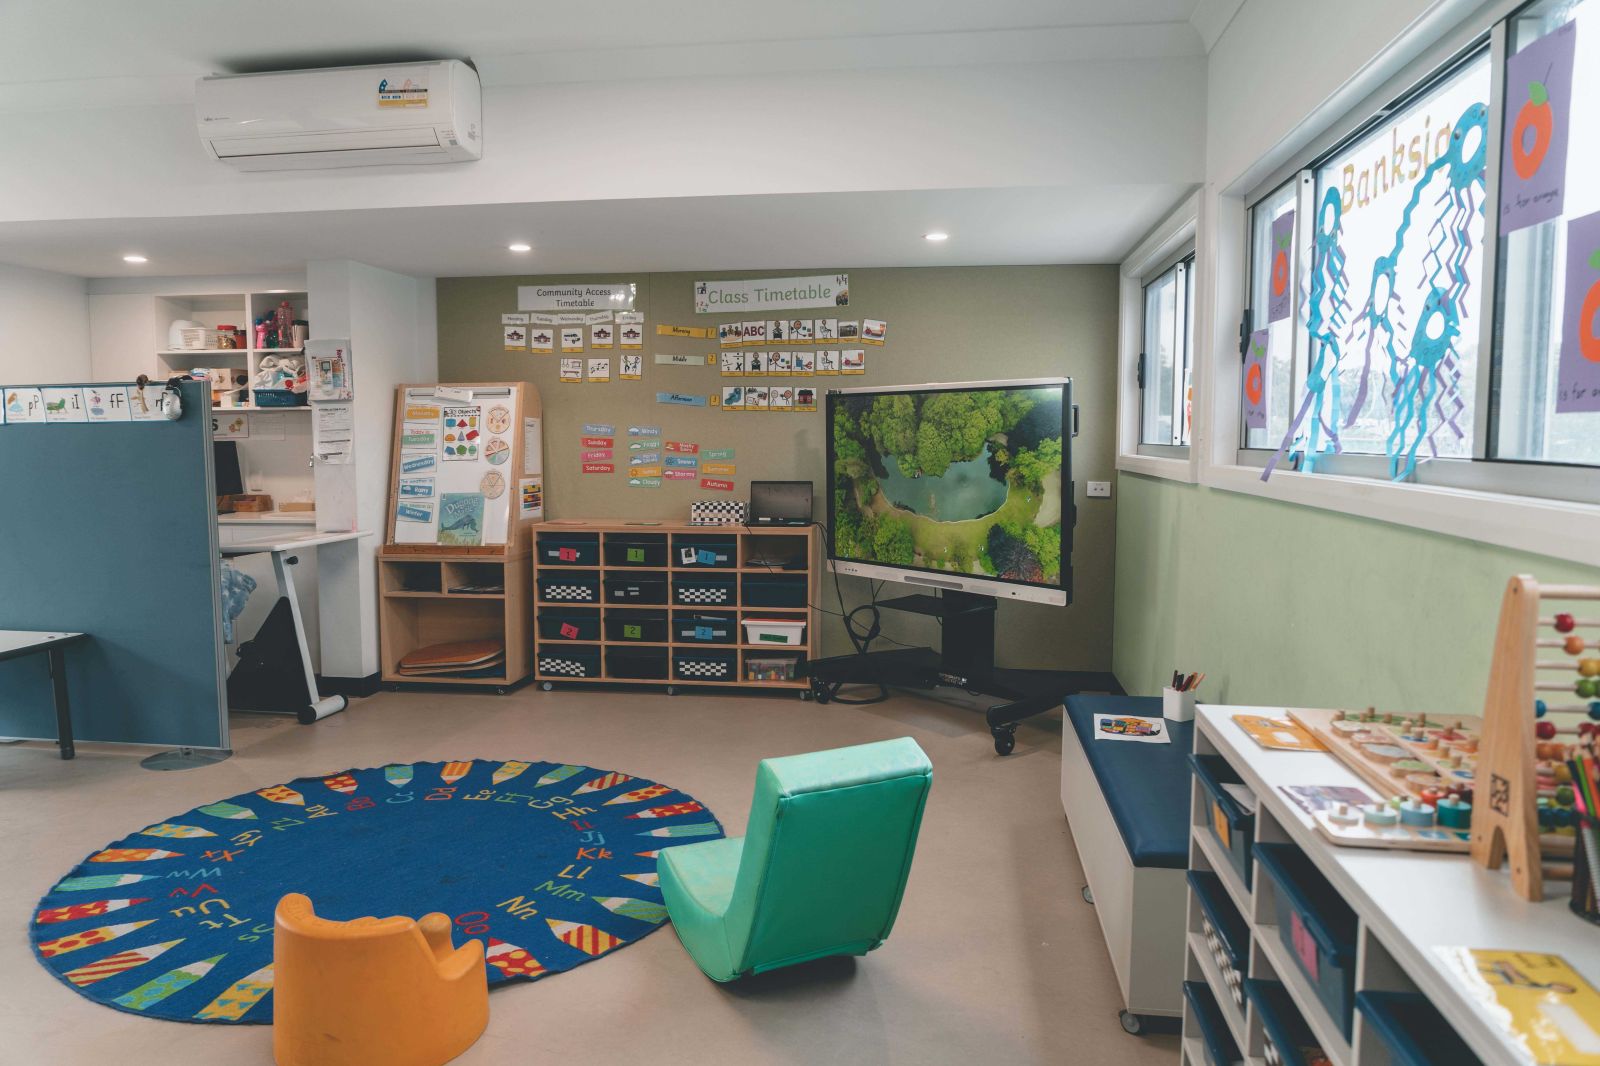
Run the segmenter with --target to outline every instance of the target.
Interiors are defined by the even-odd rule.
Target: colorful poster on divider
[[[1269,329],[1260,329],[1249,335],[1243,371],[1242,388],[1245,425],[1250,429],[1267,429],[1269,366]]]
[[[1563,214],[1576,38],[1576,22],[1570,22],[1533,42],[1506,60],[1505,112],[1500,185],[1501,235],[1557,217]]]
[[[1272,220],[1270,234],[1271,247],[1270,252],[1271,271],[1269,282],[1268,311],[1267,319],[1269,323],[1288,318],[1291,312],[1293,291],[1291,263],[1295,217],[1295,212],[1291,210]]]
[[[1562,342],[1559,359],[1555,409],[1557,413],[1600,411],[1600,212],[1570,220],[1567,227],[1566,268]]]

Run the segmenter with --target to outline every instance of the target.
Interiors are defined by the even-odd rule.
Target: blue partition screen
[[[208,384],[188,381],[181,386],[185,412],[180,420],[0,423],[0,629],[80,631],[89,639],[65,649],[75,740],[227,748],[228,742],[221,646],[215,509]],[[50,679],[43,655],[0,663],[0,736],[54,739],[55,725]],[[60,397],[65,386],[45,386],[45,397]],[[92,385],[82,389],[122,391],[123,386]]]

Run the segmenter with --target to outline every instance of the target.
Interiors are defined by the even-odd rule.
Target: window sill
[[[1117,471],[1173,480],[1191,484],[1196,483],[1197,479],[1192,453],[1188,456],[1151,455],[1125,452],[1118,455],[1116,465]]]
[[[1439,486],[1401,484],[1368,478],[1321,474],[1309,474],[1278,468],[1268,483],[1261,480],[1262,468],[1236,465],[1214,465],[1203,470],[1200,481],[1210,487],[1377,520],[1593,566],[1600,566],[1600,506]]]

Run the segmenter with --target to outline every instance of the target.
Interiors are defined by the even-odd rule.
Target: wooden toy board
[[[1470,850],[1471,831],[1451,829],[1436,826],[1427,828],[1398,825],[1390,827],[1373,827],[1362,824],[1342,825],[1332,821],[1325,810],[1313,815],[1318,833],[1335,845],[1370,848],[1466,853]]]
[[[1454,785],[1472,787],[1477,758],[1475,754],[1464,754],[1462,767],[1452,769],[1443,762],[1451,753],[1442,749],[1429,750],[1423,744],[1401,738],[1401,719],[1388,726],[1379,721],[1364,724],[1372,737],[1363,741],[1391,746],[1403,752],[1403,758],[1426,766],[1403,771],[1396,771],[1397,764],[1372,757],[1332,725],[1341,712],[1335,710],[1292,708],[1287,713],[1321,741],[1334,756],[1379,792],[1380,797],[1404,795],[1419,799],[1424,788],[1431,787],[1417,779],[1423,774],[1432,774],[1441,789]],[[1476,740],[1481,734],[1482,723],[1479,717],[1459,715],[1429,716],[1423,735],[1458,726],[1457,732]],[[1361,712],[1345,711],[1346,719],[1360,719]]]

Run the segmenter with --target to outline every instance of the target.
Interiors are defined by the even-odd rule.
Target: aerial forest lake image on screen
[[[1046,585],[1059,584],[1061,568],[1062,462],[1062,387],[1022,388],[842,395],[833,408],[835,552],[838,556],[865,562],[943,570]]]

